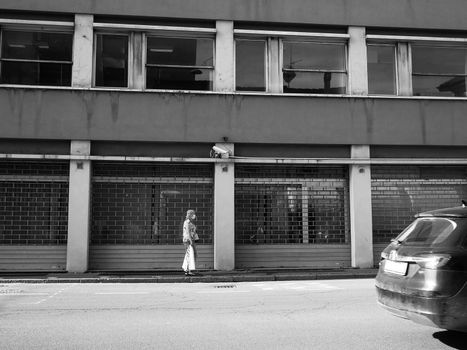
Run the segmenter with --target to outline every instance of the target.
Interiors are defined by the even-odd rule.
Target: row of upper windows
[[[303,41],[272,37],[265,39],[235,39],[235,83],[237,91],[252,91],[323,94],[346,94],[348,82],[347,55],[347,42],[335,42]],[[129,87],[129,79],[135,68],[131,57],[140,55],[140,59],[144,66],[143,73],[146,89],[213,90],[213,75],[215,67],[214,39],[209,37],[175,37],[147,34],[142,45],[137,45],[131,34],[111,33],[96,33],[94,55],[94,87]],[[383,44],[369,43],[367,47],[368,75],[368,94],[398,95],[409,94],[417,96],[466,96],[467,64],[467,49],[465,45],[438,46],[429,44],[387,43]],[[0,83],[7,84],[70,86],[72,71],[72,33],[63,32],[12,30],[5,29],[1,32]],[[277,87],[273,89],[272,74],[274,70],[279,72]],[[409,81],[411,92],[402,91],[400,81]],[[409,70],[401,69],[401,61],[408,61]]]

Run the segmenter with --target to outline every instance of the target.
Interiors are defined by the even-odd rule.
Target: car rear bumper
[[[377,286],[378,302],[385,309],[397,316],[409,319],[417,323],[445,329],[467,332],[467,285],[463,285],[465,286],[455,295],[451,297],[434,297],[432,298],[412,295],[381,288]]]

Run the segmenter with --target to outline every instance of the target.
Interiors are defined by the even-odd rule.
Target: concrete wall
[[[328,144],[432,145],[467,145],[467,100],[400,98],[318,97],[217,94],[204,94],[123,92],[77,90],[12,88],[0,88],[0,104],[2,108],[0,115],[0,138],[148,141],[195,142],[218,142],[228,137],[229,142],[262,143]]]
[[[413,28],[451,29],[467,30],[467,22],[464,17],[467,12],[467,2],[463,0],[333,0],[182,0],[85,0],[78,1],[71,0],[2,0],[0,7],[6,10],[18,10],[113,15],[136,16],[150,16],[164,18],[181,18],[248,21],[294,23],[332,25],[350,25],[363,26]]]

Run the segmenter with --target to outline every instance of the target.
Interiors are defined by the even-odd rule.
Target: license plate
[[[399,275],[406,275],[408,266],[408,262],[402,262],[398,261],[386,260],[385,263],[384,267],[384,271],[387,272]]]

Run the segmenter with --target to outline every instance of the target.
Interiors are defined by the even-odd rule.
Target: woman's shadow
[[[442,331],[438,332],[435,332],[433,335],[434,338],[437,339],[444,344],[456,349],[466,350],[467,348],[467,333],[460,332],[454,331]]]

